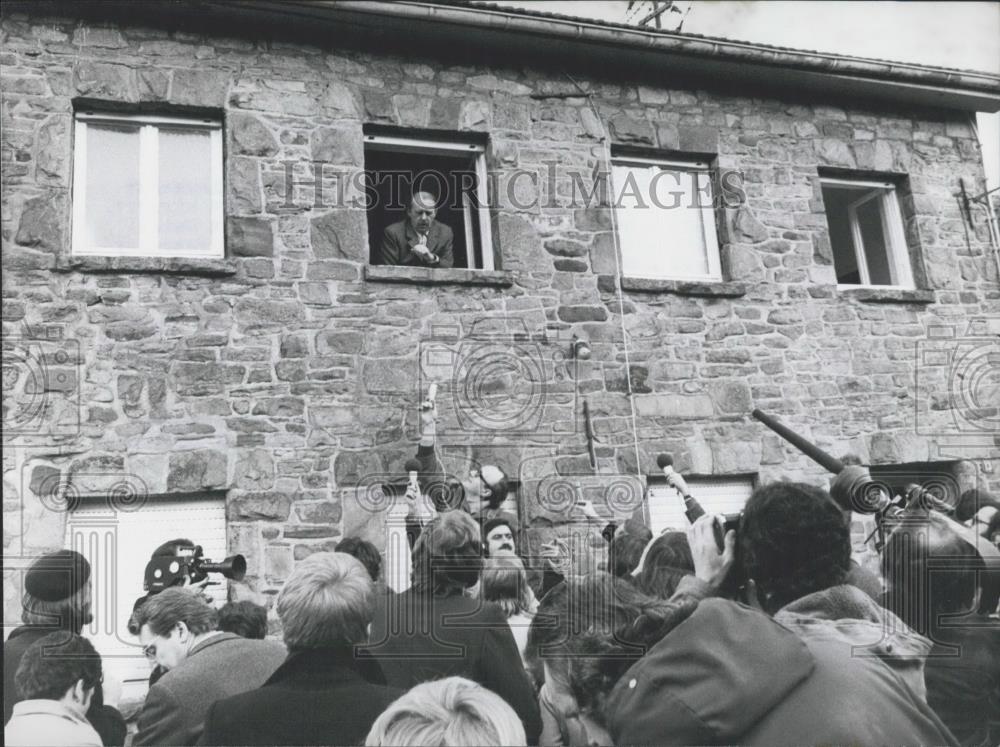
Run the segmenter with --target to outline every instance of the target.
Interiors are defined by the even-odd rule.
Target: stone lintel
[[[838,294],[848,298],[870,303],[903,303],[930,304],[936,302],[934,291],[925,289],[887,288],[865,287],[850,288],[838,287]]]
[[[630,276],[622,276],[621,281],[622,290],[647,293],[672,293],[678,295],[710,297],[723,297],[732,298],[741,297],[746,294],[748,283],[736,281],[701,281],[670,279],[647,278]]]
[[[237,271],[237,261],[227,258],[138,257],[134,256],[62,256],[57,258],[54,271],[61,272],[102,273],[147,273],[178,274],[213,277],[235,275]]]
[[[509,271],[497,270],[493,271],[452,268],[434,268],[403,266],[368,265],[365,269],[365,279],[369,281],[419,284],[420,285],[443,285],[509,287],[513,285],[513,274]]]

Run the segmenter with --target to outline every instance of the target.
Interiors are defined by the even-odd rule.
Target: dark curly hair
[[[552,590],[543,598],[529,630],[526,658],[537,670],[543,662],[567,681],[580,709],[602,725],[606,724],[605,706],[607,697],[622,675],[654,645],[696,609],[697,602],[671,603],[645,595],[623,580],[604,573],[568,579]]]
[[[340,541],[335,548],[335,552],[340,552],[348,554],[359,560],[365,567],[373,582],[377,582],[381,574],[382,558],[380,553],[374,544],[357,537],[347,537]]]
[[[57,631],[47,635],[31,644],[22,657],[14,677],[15,689],[21,698],[27,700],[36,699],[59,700],[81,679],[85,689],[95,688],[102,680],[102,660],[90,642],[79,635],[63,631]]]
[[[653,543],[645,559],[642,572],[636,577],[636,586],[647,595],[669,600],[683,576],[694,574],[694,562],[686,534],[679,531],[670,531],[659,536]]]
[[[647,528],[645,533],[636,534],[626,531],[616,535],[612,539],[609,546],[610,571],[615,577],[628,579],[637,566],[646,546],[652,538],[651,532]]]
[[[262,639],[266,638],[268,628],[266,607],[259,605],[247,600],[228,603],[218,610],[217,630],[236,634],[247,639]]]
[[[816,487],[796,482],[776,482],[758,488],[747,501],[739,531],[739,560],[748,578],[753,579],[762,593],[761,601],[765,609],[772,613],[789,603],[805,595],[844,583],[850,564],[850,532],[841,510],[826,491]]]

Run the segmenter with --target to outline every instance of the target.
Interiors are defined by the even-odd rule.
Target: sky
[[[1000,74],[1000,2],[891,2],[887,0],[712,0],[678,1],[677,6],[686,10],[681,31],[752,42],[849,55],[981,71]],[[628,23],[627,0],[580,1],[576,0],[494,0],[496,4]],[[1000,116],[979,114],[979,130],[990,187],[1000,186]],[[663,27],[671,29],[682,16],[669,13],[670,24]]]

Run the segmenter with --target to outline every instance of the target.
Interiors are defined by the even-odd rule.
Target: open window
[[[72,254],[81,255],[164,257],[223,257],[224,249],[223,166],[221,120],[78,111],[75,116]]]
[[[428,192],[435,198],[437,206],[435,220],[451,230],[453,268],[495,270],[488,204],[485,144],[442,139],[424,139],[382,134],[365,134],[365,161],[366,191],[371,200],[368,210],[371,264],[396,264],[383,255],[383,238],[387,228],[396,224],[400,231],[404,231],[412,195],[418,192]]]
[[[882,286],[914,288],[913,278],[895,186],[890,182],[831,178],[823,177],[821,183],[838,285]]]
[[[622,257],[622,273],[627,276],[647,278],[708,281],[722,281],[722,276],[714,210],[714,198],[710,164],[702,161],[672,161],[630,156],[613,158],[613,177],[616,219]]]
[[[714,514],[740,513],[753,491],[756,483],[756,475],[724,476],[685,476],[686,481],[707,513]],[[676,491],[657,476],[652,476],[648,491],[648,499],[646,503],[648,511],[648,524],[655,536],[664,531],[671,530],[685,531],[689,524],[685,514],[683,500]]]

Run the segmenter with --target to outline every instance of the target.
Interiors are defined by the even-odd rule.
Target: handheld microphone
[[[668,482],[683,498],[686,517],[691,524],[707,513],[696,499],[691,495],[686,481],[673,468],[673,459],[671,455],[663,453],[657,457],[657,464],[661,469]],[[725,547],[724,537],[726,528],[717,521],[713,525],[713,532],[718,549],[721,553]]]
[[[419,490],[418,474],[421,468],[421,464],[419,460],[415,458],[410,458],[405,464],[405,468],[409,474],[409,488]]]
[[[691,494],[685,480],[673,469],[673,457],[669,454],[660,454],[657,458],[657,464],[661,469],[670,486],[676,489],[684,501],[686,518],[692,523],[706,513],[703,508]]]
[[[428,410],[433,408],[437,393],[438,386],[437,382],[432,382],[429,386],[427,397],[422,404],[423,410]]]

